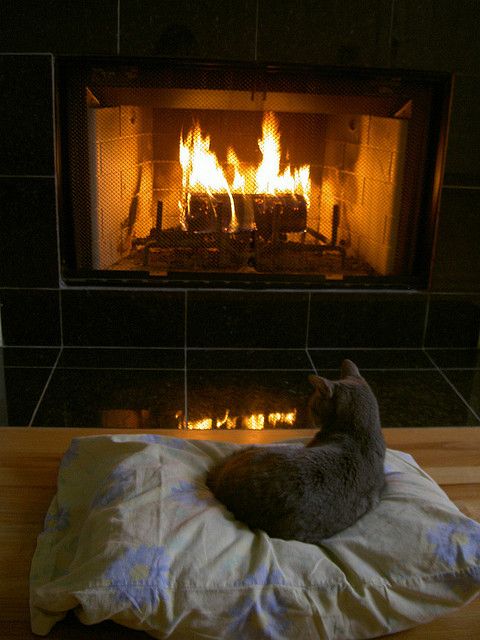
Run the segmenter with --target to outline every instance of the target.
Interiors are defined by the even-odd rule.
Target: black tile
[[[480,187],[480,120],[478,114],[480,99],[480,76],[477,69],[477,75],[463,74],[456,74],[455,78],[452,108],[448,140],[448,147],[446,161],[446,173],[444,184],[475,185]]]
[[[264,2],[259,2],[258,39],[258,59],[263,60],[275,60],[289,62],[302,62],[329,65],[386,66],[388,62],[388,38],[390,19],[390,4],[377,0],[370,3],[367,11],[363,4],[350,0],[339,2],[325,2],[284,0],[275,4]]]
[[[391,370],[389,371],[370,371],[364,376],[377,397],[380,409],[381,423],[384,428],[395,427],[434,427],[479,426],[480,422],[470,411],[439,372],[435,371],[413,371]]]
[[[143,349],[103,348],[90,348],[86,347],[72,348],[65,347],[62,351],[57,367],[62,368],[113,369],[185,369],[185,358],[183,349],[175,349],[147,348]]]
[[[0,289],[0,298],[4,344],[11,346],[15,345],[50,346],[59,345],[61,341],[60,332],[59,292],[54,290],[40,289]]]
[[[480,291],[480,189],[469,189],[443,188],[437,238],[436,253],[432,276],[432,289],[436,291]]]
[[[193,292],[188,294],[187,331],[187,347],[225,348],[230,347],[255,348],[304,348],[306,339],[306,326],[308,303],[308,296],[302,293],[244,292]]]
[[[310,310],[309,335],[308,348],[348,347],[407,348],[421,347],[422,343],[427,298],[424,294],[401,293],[397,294],[348,292],[350,293],[330,293],[312,294]]]
[[[414,0],[404,0],[395,3],[392,28],[392,66],[404,68],[456,71],[471,71],[478,68],[480,63],[480,51],[478,45],[478,7],[475,2],[455,3],[438,2],[438,0],[425,0],[421,2]]]
[[[306,415],[306,404],[311,391],[307,372],[279,371],[189,371],[187,378],[187,391],[188,423],[190,429],[213,428],[274,428],[303,428],[308,427]]]
[[[193,0],[179,0],[175,2],[158,2],[154,0],[143,0],[140,7],[136,0],[122,0],[120,20],[120,53],[130,55],[157,55],[171,57],[185,57],[235,59],[254,59],[255,46],[256,0],[236,0],[228,2],[197,2]]]
[[[154,428],[164,429],[177,428],[178,420],[177,415],[184,414],[184,374],[180,371],[161,371],[78,369],[57,369],[53,375],[35,418],[33,426],[68,427],[81,427],[149,429]]]
[[[460,393],[469,405],[478,416],[480,416],[480,371],[476,370],[448,370],[444,373],[450,381]]]
[[[75,54],[116,53],[117,25],[117,0],[105,0],[100,3],[96,0],[82,0],[82,2],[61,2],[57,0],[46,0],[40,3],[30,2],[27,7],[24,3],[9,2],[3,3],[0,27],[0,38],[3,50],[14,52],[48,52]]]
[[[53,178],[0,178],[0,273],[0,286],[11,287],[58,287],[58,265],[56,231],[55,186]]]
[[[2,124],[2,143],[0,147],[0,175],[54,175],[53,152],[52,80],[51,56],[5,55],[0,55],[0,93],[2,97],[0,104],[0,120]]]
[[[432,294],[430,302],[425,343],[426,347],[475,347],[479,344],[480,328],[480,295],[453,295]]]
[[[0,423],[4,426],[28,426],[32,417],[50,374],[50,368],[23,368],[8,367],[0,369]]]
[[[188,349],[187,354],[187,366],[189,370],[197,369],[210,370],[243,370],[302,370],[314,372],[311,363],[305,350],[263,349],[226,349],[222,350],[210,349]]]
[[[99,346],[184,347],[184,294],[179,292],[151,291],[119,291],[69,290],[62,292],[62,303],[64,344],[74,346]]]
[[[353,361],[359,368],[361,372],[365,369],[412,369],[433,368],[433,364],[421,349],[346,349],[338,350],[326,349],[322,350],[310,349],[308,350],[317,369],[335,369],[340,370],[340,365],[343,359],[347,358]]]
[[[438,367],[443,368],[455,368],[480,369],[480,349],[429,349],[428,353]]]
[[[60,351],[59,347],[4,347],[0,349],[0,359],[3,358],[3,363],[5,367],[28,367],[41,368],[45,367],[50,368],[54,365]]]

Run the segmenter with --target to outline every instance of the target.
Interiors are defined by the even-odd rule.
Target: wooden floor
[[[81,429],[13,428],[0,428],[0,639],[5,640],[29,640],[35,638],[29,629],[28,592],[28,577],[31,558],[36,544],[36,537],[42,528],[44,516],[56,489],[56,477],[59,460],[73,437],[104,434],[105,430]],[[385,429],[384,434],[389,447],[411,453],[417,461],[440,485],[465,514],[480,522],[480,428],[441,428],[413,429]],[[475,602],[448,616],[423,626],[387,637],[409,640],[473,640],[480,639],[480,598]],[[109,623],[86,628],[70,618],[54,628],[49,637],[55,640],[77,640],[91,638],[102,640],[148,638],[145,634],[130,631]],[[246,443],[265,443],[292,437],[310,436],[312,431],[271,431],[199,432],[168,431],[167,435],[200,439],[208,438]],[[127,430],[112,431],[108,433],[133,433]]]

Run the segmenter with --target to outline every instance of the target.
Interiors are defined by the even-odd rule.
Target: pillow
[[[317,545],[273,539],[261,531],[253,531],[237,520],[211,495],[204,482],[208,467],[240,446],[232,443],[188,440],[156,435],[115,435],[74,439],[60,464],[57,493],[45,518],[45,529],[39,537],[31,568],[31,620],[33,632],[43,636],[72,609],[85,625],[109,619],[133,629],[143,629],[156,639],[215,638],[269,639],[368,638],[395,632],[433,619],[473,599],[480,591],[480,525],[463,515],[439,487],[407,454],[388,449],[385,463],[386,484],[380,504],[351,527]]]

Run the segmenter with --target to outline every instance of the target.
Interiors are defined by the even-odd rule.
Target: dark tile
[[[340,365],[343,359],[347,358],[353,361],[359,368],[361,372],[365,369],[412,369],[433,368],[432,363],[421,349],[350,349],[338,350],[326,349],[322,350],[310,349],[308,350],[317,369],[335,369],[340,370]]]
[[[41,368],[45,367],[50,368],[54,365],[60,351],[60,347],[2,347],[0,351],[4,366],[9,367],[28,367]]]
[[[422,341],[426,308],[426,296],[422,294],[402,293],[397,294],[348,292],[350,293],[330,293],[312,294],[310,310],[309,335],[308,348],[318,348],[335,347],[342,348],[353,347],[402,348],[421,347]]]
[[[460,4],[440,2],[436,0],[402,0],[394,3],[394,11],[392,29],[392,66],[417,69],[471,71],[479,68],[480,56],[478,45],[478,7],[474,1]]]
[[[197,2],[193,0],[180,0],[176,2],[158,2],[154,0],[144,0],[140,3],[135,0],[122,0],[120,20],[120,53],[130,55],[157,55],[171,57],[185,57],[235,59],[253,59],[255,47],[256,0],[236,0],[228,2]]]
[[[197,369],[212,370],[295,370],[313,371],[311,363],[305,350],[275,349],[226,349],[222,350],[210,349],[188,349],[187,354],[187,366],[189,370]]]
[[[56,0],[47,0],[41,3],[30,2],[26,8],[25,4],[12,2],[3,3],[0,27],[0,38],[3,50],[14,52],[48,52],[75,54],[116,53],[117,23],[117,0],[105,0],[100,3],[96,0],[82,0],[82,2],[60,2]]]
[[[2,124],[2,143],[0,147],[0,175],[54,175],[53,150],[52,83],[51,56],[5,55],[0,55],[0,93],[2,97],[0,104],[0,120]],[[36,214],[32,211],[32,217]]]
[[[50,346],[59,345],[61,341],[60,330],[59,292],[54,290],[40,289],[35,290],[29,289],[0,289],[0,298],[4,344],[10,346],[15,345]]]
[[[53,178],[0,178],[0,262],[0,286],[11,287],[58,287],[58,265],[56,231],[55,186]]]
[[[175,349],[147,348],[143,349],[103,348],[96,348],[80,347],[78,348],[63,348],[57,367],[61,368],[113,369],[184,369],[185,365],[184,349]]]
[[[389,371],[369,371],[365,377],[377,397],[380,409],[381,422],[384,428],[395,427],[430,427],[479,426],[480,422],[468,409],[448,383],[438,371],[413,371],[391,370]]]
[[[442,195],[435,259],[432,276],[432,289],[436,291],[480,291],[480,189],[458,189],[444,188]]]
[[[476,370],[448,370],[444,373],[450,381],[460,393],[469,405],[478,416],[480,416],[480,371]]]
[[[447,152],[445,184],[475,185],[480,187],[480,120],[478,113],[480,98],[480,75],[475,75],[456,74],[455,78],[452,108],[448,140],[448,148]]]
[[[329,65],[379,66],[388,66],[388,38],[390,19],[390,3],[375,0],[369,4],[369,8],[365,11],[365,6],[351,0],[341,2],[325,2],[285,0],[274,5],[267,2],[259,2],[258,39],[258,59],[270,61],[300,62]]]
[[[443,368],[455,368],[480,369],[480,349],[429,349],[428,353],[438,367]]]
[[[432,294],[430,302],[425,343],[426,347],[468,347],[475,348],[479,344],[480,328],[480,295],[453,295]]]
[[[57,369],[53,375],[35,418],[33,426],[68,427],[90,427],[146,429],[156,428],[163,429],[177,428],[178,415],[184,415],[184,373],[179,371],[160,371],[77,369]]]
[[[184,294],[179,292],[155,291],[69,290],[62,293],[63,333],[65,345],[80,346],[125,346],[148,347],[184,347]]]
[[[1,367],[0,372],[0,425],[5,426],[28,426],[50,374],[50,368],[29,368]]]
[[[187,378],[188,429],[233,428],[302,428],[307,427],[306,405],[311,389],[306,372],[278,371],[251,371],[247,372],[231,371],[189,371]]]
[[[308,299],[306,294],[299,293],[247,292],[193,292],[188,294],[187,347],[225,348],[230,347],[257,348],[305,348]]]

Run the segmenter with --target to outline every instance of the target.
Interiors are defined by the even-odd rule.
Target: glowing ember
[[[242,419],[242,426],[248,429],[253,430],[260,430],[264,429],[265,423],[265,416],[262,414],[253,414]]]

